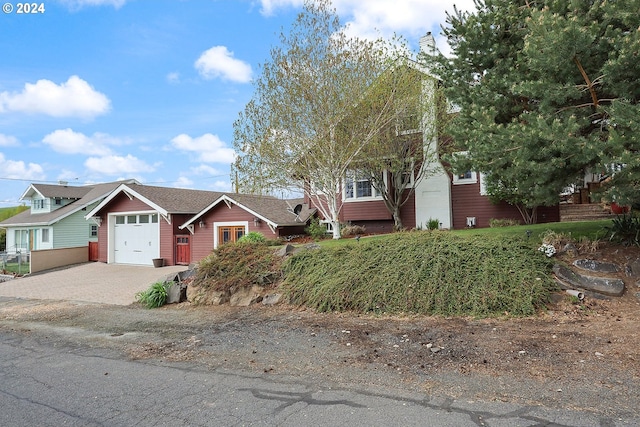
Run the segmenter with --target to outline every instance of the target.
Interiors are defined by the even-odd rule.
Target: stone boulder
[[[574,261],[573,265],[583,270],[591,271],[601,273],[617,273],[621,271],[620,266],[614,263],[597,261],[598,260],[583,259],[579,259]]]

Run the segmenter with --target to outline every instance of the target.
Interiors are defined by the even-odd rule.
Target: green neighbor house
[[[0,222],[0,228],[6,229],[6,252],[5,257],[18,256],[29,261],[31,273],[61,266],[84,262],[97,258],[97,253],[92,255],[91,251],[97,251],[98,225],[85,219],[85,215],[103,200],[124,181],[80,186],[70,186],[63,182],[58,185],[46,184],[30,184],[19,200],[30,203],[30,209]],[[133,183],[136,181],[126,181],[126,183]]]

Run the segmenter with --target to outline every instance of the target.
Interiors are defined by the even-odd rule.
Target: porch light
[[[199,226],[200,228],[204,228],[206,227],[206,223],[202,220],[199,221]]]
[[[253,222],[254,222],[254,226],[259,227],[262,221],[258,217],[254,217]]]

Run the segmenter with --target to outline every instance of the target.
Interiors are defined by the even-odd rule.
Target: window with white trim
[[[478,182],[478,174],[473,171],[470,170],[457,173],[453,173],[453,184],[456,185],[470,184],[474,184]],[[461,156],[466,157],[468,154],[469,153],[466,151],[454,153],[457,156]]]
[[[47,228],[43,228],[42,230],[41,228],[41,242],[44,243],[48,243],[49,241],[49,231],[51,231]]]
[[[374,187],[372,179],[363,174],[356,171],[349,171],[345,177],[344,192],[343,200],[358,200],[375,199],[381,197],[380,192]]]
[[[455,185],[470,184],[474,184],[478,182],[477,173],[472,171],[466,171],[462,173],[455,173],[453,176],[453,184]]]

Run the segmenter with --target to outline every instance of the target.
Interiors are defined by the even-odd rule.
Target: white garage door
[[[152,259],[159,257],[159,227],[157,214],[131,214],[129,215],[120,215],[115,217],[114,232],[114,262],[122,264],[153,265]]]

